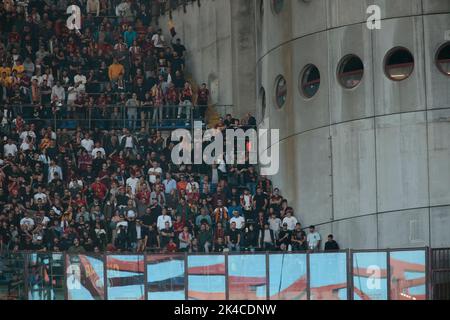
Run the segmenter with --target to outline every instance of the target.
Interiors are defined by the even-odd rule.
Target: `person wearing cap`
[[[315,226],[311,225],[309,228],[309,232],[307,236],[308,248],[310,251],[315,252],[316,252],[320,250],[321,238],[320,234],[315,230]]]

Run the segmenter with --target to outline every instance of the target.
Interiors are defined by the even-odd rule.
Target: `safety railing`
[[[78,253],[49,253],[45,252],[31,253],[24,252],[3,254],[0,260],[0,299],[59,300],[265,300],[425,300],[430,298],[429,248],[416,249],[353,250],[313,253],[270,253],[266,252],[244,253],[191,254],[184,253],[166,254],[111,254],[101,255]]]
[[[7,105],[1,109],[10,111],[7,126],[14,126],[13,121],[19,114],[26,123],[33,123],[38,127],[46,127],[50,126],[55,129],[67,129],[72,130],[77,128],[88,129],[98,128],[102,130],[108,130],[128,128],[132,131],[137,131],[143,128],[149,130],[153,129],[160,130],[173,130],[179,128],[194,128],[194,121],[202,121],[204,126],[208,126],[211,119],[219,117],[224,117],[228,114],[233,114],[234,105],[222,105],[206,106],[186,104],[182,105],[166,105],[157,107],[150,105],[138,105],[133,102],[105,105],[87,104],[77,104],[76,102],[71,104],[59,105],[54,104],[50,105],[41,105],[43,104],[31,105],[19,104]]]

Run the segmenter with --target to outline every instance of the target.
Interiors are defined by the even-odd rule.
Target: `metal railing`
[[[423,300],[430,299],[430,250],[426,248],[411,249],[355,250],[310,253],[294,252],[289,253],[275,252],[196,254],[179,253],[169,254],[110,254],[102,255],[78,253],[19,252],[5,253],[0,258],[0,299],[61,300],[184,300],[188,299],[209,300]]]
[[[20,104],[6,105],[2,110],[6,109],[11,111],[7,122],[10,130],[13,125],[13,121],[19,114],[26,123],[34,123],[38,128],[50,126],[55,129],[65,129],[73,130],[79,127],[85,129],[89,129],[98,128],[103,130],[107,130],[127,128],[135,132],[143,127],[148,130],[152,129],[161,130],[172,130],[180,128],[193,128],[195,121],[202,121],[205,126],[209,125],[210,121],[218,117],[224,117],[228,114],[232,114],[235,106],[229,105],[199,106],[185,105],[166,105],[158,107],[149,105],[133,106],[122,103],[116,104],[104,105],[78,105],[74,104],[68,105],[39,105]]]

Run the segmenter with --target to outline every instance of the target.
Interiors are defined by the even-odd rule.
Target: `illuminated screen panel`
[[[426,274],[425,270],[426,258],[426,250],[418,250],[416,251],[396,251],[390,253],[390,296],[392,300],[426,300]]]
[[[269,270],[270,274],[269,279],[269,294],[270,300],[307,300],[307,254],[271,254],[269,257]]]
[[[145,282],[144,275],[144,256],[136,255],[115,255],[111,256],[107,256],[107,296],[108,300],[145,300],[145,291],[144,286]]]
[[[251,254],[249,255],[230,255],[228,258],[228,277],[229,299],[232,300],[266,300],[267,294],[266,263],[266,256],[258,254]]]
[[[18,253],[5,253],[0,253],[0,300],[26,300],[25,283],[24,275],[25,265],[25,258],[26,254]]]
[[[188,300],[226,300],[225,259],[223,255],[213,256],[188,256]]]
[[[353,300],[388,300],[387,279],[387,252],[361,252],[353,254]]]
[[[147,256],[147,266],[148,300],[185,300],[185,255],[153,255],[151,256]]]
[[[86,255],[66,255],[66,278],[67,296],[68,300],[104,300],[105,295],[104,282],[104,266],[103,257]]]
[[[346,253],[319,253],[310,255],[310,300],[347,300],[347,286]]]
[[[64,300],[64,254],[40,253],[34,253],[29,255],[28,264],[28,300]]]

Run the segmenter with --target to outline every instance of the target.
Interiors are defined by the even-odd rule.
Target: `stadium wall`
[[[197,83],[205,82],[211,90],[212,102],[221,105],[234,105],[233,114],[242,118],[247,112],[255,113],[256,103],[255,83],[256,73],[256,42],[254,29],[255,27],[253,1],[227,0],[200,0],[200,7],[197,2],[189,2],[186,6],[186,13],[181,6],[172,12],[172,18],[177,35],[188,48],[187,59],[188,71]],[[169,15],[165,15],[160,21],[163,30],[168,31]],[[167,31],[166,39],[171,38]]]
[[[332,232],[341,247],[359,249],[427,246],[442,247],[450,245],[450,238],[447,231],[450,226],[450,78],[439,71],[435,63],[436,51],[445,42],[450,30],[450,1],[443,0],[284,0],[280,13],[275,13],[272,8],[274,0],[254,0],[257,44],[257,83],[255,91],[259,93],[257,105],[257,114],[260,126],[280,129],[280,173],[272,179],[294,208],[303,225],[315,224],[323,237]],[[384,73],[383,62],[387,51],[398,46],[406,47],[414,56],[415,64],[413,72],[405,81],[391,81]],[[340,60],[350,53],[360,57],[364,65],[364,75],[361,83],[354,89],[344,89],[337,80],[337,67]],[[299,78],[304,67],[311,63],[316,65],[321,75],[319,91],[311,98],[305,98],[299,91]],[[366,25],[367,17],[366,8],[373,4],[381,7],[381,30],[369,30]],[[282,108],[277,107],[275,99],[276,79],[280,74],[287,80],[287,98]],[[265,92],[265,109],[263,100],[262,87]]]

